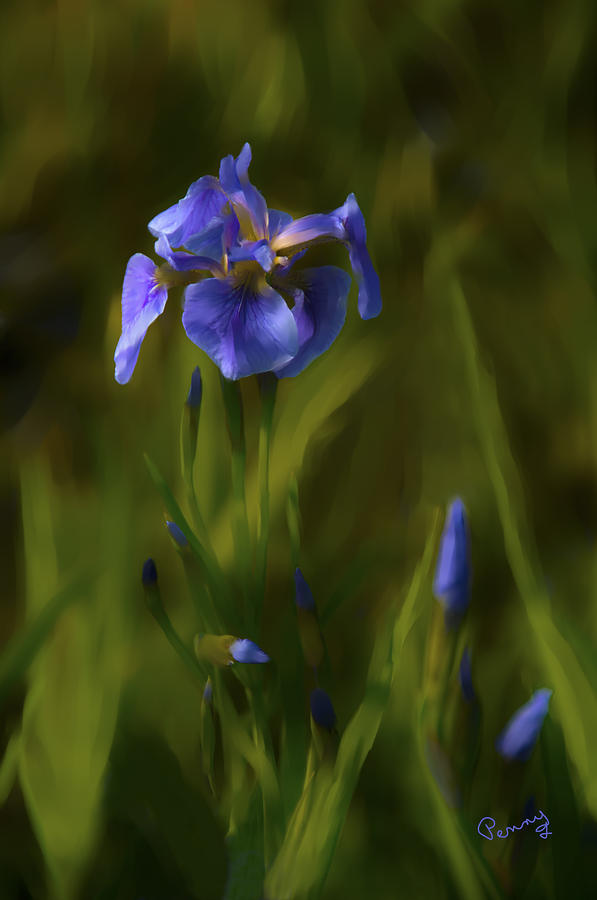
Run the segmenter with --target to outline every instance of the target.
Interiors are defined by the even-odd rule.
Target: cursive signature
[[[539,810],[539,814],[530,819],[524,819],[520,825],[507,825],[505,831],[497,829],[497,837],[503,839],[508,837],[509,832],[513,833],[521,830],[525,827],[533,824],[538,821],[545,820],[534,830],[543,840],[553,833],[549,829],[549,820],[543,811]],[[494,836],[492,832],[496,825],[495,819],[491,817],[484,817],[479,821],[477,829],[478,833],[487,840],[493,840]]]

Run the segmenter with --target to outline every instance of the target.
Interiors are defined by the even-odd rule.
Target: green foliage
[[[25,2],[0,9],[1,194],[0,498],[2,538],[0,641],[0,897],[54,900],[262,899],[264,878],[270,897],[380,898],[595,897],[597,642],[595,537],[597,533],[595,313],[597,209],[594,100],[596,8],[587,1],[508,4],[491,0],[409,3],[230,3],[128,0],[116,4]],[[247,139],[253,146],[252,177],[273,206],[298,214],[333,209],[354,189],[367,221],[369,246],[381,279],[384,309],[379,320],[360,322],[353,289],[345,328],[331,349],[297,378],[280,381],[273,407],[262,406],[259,384],[245,383],[227,405],[237,441],[231,448],[218,372],[181,332],[177,296],[147,335],[133,380],[123,389],[112,380],[124,267],[131,252],[153,252],[145,223]],[[470,514],[474,572],[471,605],[458,640],[471,646],[482,719],[469,722],[442,632],[435,635],[431,573],[442,507],[460,493]],[[316,599],[325,653],[318,677],[338,713],[338,731],[316,751],[309,727],[308,696],[315,683],[298,639],[292,572],[304,569]],[[211,708],[201,699],[207,673],[190,653],[194,636],[202,631],[251,637],[272,657],[266,671],[217,670]],[[554,693],[539,743],[525,767],[502,763],[493,742],[514,710],[542,685]],[[476,831],[481,816],[515,824],[530,794],[551,818],[553,835],[543,842],[531,830],[489,844]],[[183,410],[191,370],[200,365],[204,384],[197,448]],[[156,558],[163,629],[147,611],[139,576],[147,556]],[[164,510],[190,540],[185,551],[174,548],[163,523]],[[314,249],[310,260],[347,266],[343,247]]]

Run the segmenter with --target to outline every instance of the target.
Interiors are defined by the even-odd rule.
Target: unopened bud
[[[180,528],[175,522],[171,521],[166,521],[166,525],[171,536],[179,548],[183,549],[188,545],[188,541],[186,537]]]
[[[152,558],[148,558],[143,565],[142,572],[142,582],[145,587],[150,587],[157,584],[157,570],[154,562]]]
[[[194,408],[200,407],[202,398],[202,381],[199,367],[195,367],[191,376],[191,383],[186,402],[187,406]]]

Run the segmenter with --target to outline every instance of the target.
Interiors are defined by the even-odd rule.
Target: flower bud
[[[525,761],[529,759],[546,716],[552,691],[548,689],[540,689],[534,693],[530,700],[515,713],[497,739],[495,747],[504,759]]]
[[[157,570],[153,558],[148,558],[143,565],[142,572],[142,582],[145,588],[157,584]]]
[[[295,599],[297,607],[311,611],[315,611],[315,602],[310,588],[303,576],[301,571],[297,566],[295,573],[295,578],[296,594]]]
[[[205,634],[196,636],[194,642],[195,654],[200,661],[207,662],[217,666],[226,666],[231,665],[235,662],[248,664],[257,663],[264,663],[269,661],[270,657],[252,641],[248,639],[239,639],[230,635],[215,635]]]
[[[231,655],[236,662],[257,664],[258,663],[265,663],[270,660],[269,656],[252,641],[248,639],[237,639],[231,644],[229,649]]]
[[[194,409],[200,407],[202,399],[202,381],[199,367],[195,367],[191,376],[191,383],[186,402],[187,406]]]
[[[465,508],[461,498],[456,498],[449,507],[443,532],[441,537],[437,564],[433,586],[433,592],[444,607],[446,628],[452,628],[458,625],[468,606],[470,595],[471,565],[470,558],[470,541]]]
[[[330,731],[335,727],[336,721],[336,715],[329,695],[322,688],[316,688],[311,692],[310,701],[311,716],[316,724]]]
[[[467,702],[472,703],[476,699],[472,681],[471,658],[469,648],[465,646],[461,659],[459,670],[459,678],[463,697]]]
[[[183,549],[188,546],[188,540],[178,525],[172,521],[166,521],[166,525],[170,535],[178,547],[178,548]]]
[[[305,662],[312,668],[318,667],[323,657],[324,648],[314,599],[312,593],[299,568],[295,572],[295,598],[297,613],[297,623]]]
[[[198,432],[202,394],[202,382],[199,368],[197,366],[192,373],[190,387],[186,401],[183,408],[180,433],[180,447],[183,476],[188,484],[192,486],[193,482],[192,471],[197,449]]]

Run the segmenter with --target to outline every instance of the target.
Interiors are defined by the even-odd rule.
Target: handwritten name
[[[499,838],[504,839],[509,836],[509,832],[513,833],[521,830],[527,826],[539,821],[545,820],[534,830],[543,840],[553,833],[549,829],[549,820],[543,811],[539,810],[539,814],[530,819],[526,819],[519,825],[507,825],[505,831],[498,829],[496,835]],[[479,835],[488,840],[493,840],[494,837],[493,832],[496,826],[495,818],[490,817],[484,817],[479,822],[477,829]]]

